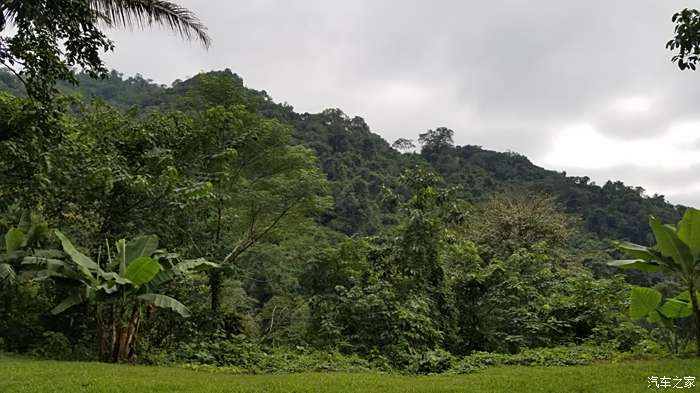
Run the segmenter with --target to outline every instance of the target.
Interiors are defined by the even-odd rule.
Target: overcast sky
[[[600,184],[610,179],[644,187],[650,193],[664,194],[671,202],[700,206],[700,72],[678,71],[664,47],[672,35],[671,14],[685,7],[700,7],[700,1],[652,0],[485,0],[479,1],[341,0],[179,0],[181,4],[196,12],[208,27],[214,43],[208,51],[163,32],[114,31],[110,34],[117,44],[116,52],[108,56],[108,65],[126,74],[140,73],[164,84],[204,71],[229,68],[243,77],[249,87],[267,91],[277,102],[287,102],[300,112],[317,112],[330,107],[338,107],[351,116],[362,116],[374,131],[391,142],[400,137],[414,138],[429,128],[444,126],[454,129],[456,144],[473,144],[500,151],[512,150],[527,155],[535,164],[575,175],[587,175]]]

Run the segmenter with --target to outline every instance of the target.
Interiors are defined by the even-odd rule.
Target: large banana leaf
[[[218,268],[220,265],[206,260],[200,257],[199,259],[187,260],[181,262],[169,269],[162,269],[150,283],[149,281],[149,288],[153,289],[173,280],[178,276],[180,276],[203,271],[213,268]]]
[[[626,269],[633,269],[648,272],[656,272],[661,271],[666,269],[665,267],[655,262],[651,261],[649,262],[644,260],[638,259],[634,259],[632,260],[618,260],[609,262],[608,265],[611,266]]]
[[[64,250],[71,258],[82,275],[92,283],[97,282],[91,272],[99,272],[100,270],[99,266],[87,256],[78,251],[68,238],[58,230],[54,231],[62,244]]]
[[[638,287],[632,288],[629,310],[629,314],[632,320],[638,320],[646,317],[658,307],[662,299],[662,294],[658,291],[652,288]]]
[[[635,258],[641,259],[645,261],[652,261],[657,259],[662,255],[658,255],[658,252],[647,247],[624,241],[614,241],[613,244],[618,249]]]
[[[129,264],[123,276],[125,278],[131,281],[135,286],[139,286],[149,282],[156,276],[161,269],[160,264],[152,258],[144,256],[137,258]]]
[[[693,261],[689,248],[679,237],[675,229],[671,226],[664,225],[654,217],[650,217],[650,225],[656,239],[658,248],[662,255],[670,258],[685,271],[687,271]]]
[[[149,235],[147,236],[140,236],[129,241],[125,246],[123,259],[127,265],[128,265],[140,257],[149,257],[157,250],[159,241],[158,237],[154,235]]]
[[[186,260],[176,265],[174,268],[182,274],[186,274],[204,271],[213,268],[217,268],[221,266],[217,264],[209,261],[208,261],[203,258],[196,259]]]
[[[669,299],[658,309],[664,316],[668,318],[673,319],[685,318],[691,316],[693,313],[692,307],[690,302],[677,299]]]
[[[54,308],[50,311],[53,315],[57,315],[74,306],[82,303],[86,300],[76,293],[65,299]]]
[[[149,293],[138,296],[139,299],[160,308],[165,308],[170,309],[176,312],[182,316],[186,318],[192,315],[189,309],[181,303],[175,299],[168,296],[153,293]]]
[[[692,257],[697,260],[700,255],[700,211],[692,208],[688,208],[679,224],[678,233],[679,238],[689,247]]]

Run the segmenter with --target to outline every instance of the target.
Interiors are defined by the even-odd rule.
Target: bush
[[[178,364],[193,369],[232,373],[288,373],[322,371],[366,371],[374,368],[369,361],[357,356],[345,355],[335,351],[310,350],[304,347],[286,348],[288,347],[266,348],[262,345],[243,336],[236,336],[226,337],[221,336],[204,338],[187,343],[180,343],[164,352],[149,352],[140,358],[141,362],[152,364]]]
[[[39,357],[57,360],[72,360],[73,354],[71,344],[67,337],[61,333],[50,331],[43,332],[43,337],[33,349],[32,348],[31,354]]]
[[[587,345],[532,349],[528,349],[513,355],[482,352],[478,352],[456,361],[450,372],[455,373],[468,373],[492,366],[514,365],[527,366],[561,366],[584,365],[597,361],[610,360],[620,356],[620,353],[611,347]]]
[[[453,356],[448,352],[441,349],[427,351],[416,355],[410,364],[407,371],[418,374],[432,374],[445,372],[451,368],[454,360]]]

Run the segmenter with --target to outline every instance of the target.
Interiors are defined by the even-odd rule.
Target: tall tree
[[[191,229],[190,241],[195,253],[221,263],[221,268],[210,271],[211,308],[217,312],[222,302],[222,282],[240,256],[281,228],[289,228],[304,222],[329,206],[326,180],[317,169],[315,156],[305,147],[289,145],[291,135],[289,128],[274,120],[269,120],[248,111],[241,104],[227,108],[220,106],[209,109],[205,114],[196,118],[193,127],[181,140],[182,150],[177,151],[179,171],[189,179],[191,189],[201,189],[203,197],[187,205],[180,218],[180,225]]]

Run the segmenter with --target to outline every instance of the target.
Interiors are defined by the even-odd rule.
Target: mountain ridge
[[[649,245],[652,239],[646,223],[651,214],[666,222],[677,222],[686,207],[669,203],[663,195],[646,196],[642,188],[627,186],[621,181],[611,181],[599,186],[585,176],[575,176],[538,166],[521,153],[492,151],[475,145],[456,146],[450,143],[436,154],[423,148],[420,152],[399,153],[381,136],[374,133],[360,116],[350,117],[337,108],[315,113],[297,113],[291,105],[274,101],[266,91],[259,91],[245,86],[242,78],[230,70],[204,72],[186,80],[176,80],[171,86],[159,85],[139,75],[126,78],[115,70],[107,80],[97,80],[79,74],[80,86],[62,86],[63,91],[80,94],[85,100],[100,99],[122,109],[136,107],[146,111],[158,109],[189,111],[202,110],[213,105],[244,105],[292,127],[294,141],[310,148],[317,154],[320,167],[328,177],[336,203],[333,211],[323,217],[323,223],[345,234],[375,234],[388,225],[396,223],[396,216],[383,205],[382,188],[395,186],[402,171],[410,166],[427,165],[444,179],[447,186],[458,186],[460,198],[473,203],[482,201],[495,193],[516,189],[553,195],[566,212],[581,218],[585,229],[603,239],[616,238]],[[20,95],[18,84],[9,75],[0,75],[0,88]]]

